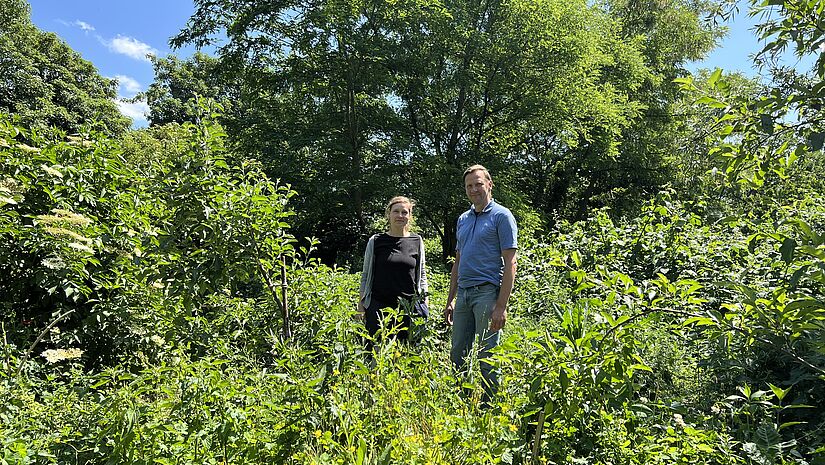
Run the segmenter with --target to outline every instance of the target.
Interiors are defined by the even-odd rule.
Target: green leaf
[[[771,389],[776,397],[779,401],[782,401],[786,395],[791,389],[791,387],[788,388],[783,390],[783,389],[770,383],[768,383]]]
[[[640,370],[649,372],[653,372],[653,369],[645,364],[641,364],[637,363],[630,366],[629,368],[635,370]]]
[[[786,312],[790,311],[803,310],[814,308],[825,308],[825,303],[813,298],[804,298],[806,299],[801,299],[790,302],[785,307]]]
[[[717,82],[718,82],[722,75],[722,69],[720,68],[716,68],[709,78],[707,82],[709,86],[714,87],[715,87]]]
[[[581,267],[581,258],[578,252],[579,251],[574,250],[571,254],[571,258],[576,266],[577,267]]]
[[[705,96],[696,100],[696,104],[708,106],[712,108],[724,108],[728,105],[715,98],[709,96]]]
[[[807,424],[809,422],[799,421],[793,421],[789,422],[783,423],[779,426],[778,431],[784,430],[783,429],[791,426],[803,424]]]
[[[570,384],[566,369],[562,367],[559,372],[559,381],[562,394],[566,391]]]
[[[785,263],[791,263],[794,257],[794,253],[797,246],[796,241],[790,238],[785,238],[780,248],[780,251],[782,259]]]
[[[512,451],[508,449],[504,451],[501,455],[501,461],[502,463],[511,464],[513,463],[513,455]]]
[[[358,443],[358,448],[357,448],[355,461],[356,465],[363,465],[366,453],[367,444],[363,438],[359,438]]]
[[[392,446],[391,441],[384,449],[378,459],[378,465],[390,465],[392,457],[391,454]]]
[[[689,326],[693,324],[697,326],[711,326],[717,324],[713,319],[706,317],[692,317],[687,319],[683,322],[683,326]]]
[[[817,151],[821,150],[825,141],[825,132],[812,132],[808,138],[808,145],[812,151]]]
[[[759,114],[762,131],[768,134],[773,134],[774,130],[774,121],[771,115],[762,113],[764,114]]]

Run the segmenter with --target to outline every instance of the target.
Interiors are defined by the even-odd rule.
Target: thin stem
[[[27,361],[33,351],[37,345],[51,328],[66,317],[76,310],[72,309],[65,312],[54,319],[40,334],[32,344],[24,355],[19,365],[16,377],[19,377],[23,367]]]

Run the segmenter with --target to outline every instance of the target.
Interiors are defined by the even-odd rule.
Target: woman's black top
[[[415,296],[417,287],[416,283],[417,269],[420,260],[419,253],[421,236],[414,235],[403,237],[397,237],[384,233],[376,237],[374,243],[374,260],[372,294],[376,298],[382,302],[395,302],[400,296],[409,299]]]

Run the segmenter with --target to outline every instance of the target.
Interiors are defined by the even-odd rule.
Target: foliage
[[[232,87],[221,81],[216,59],[199,52],[185,61],[173,56],[163,57],[150,57],[155,71],[155,80],[141,97],[145,97],[150,109],[148,118],[152,126],[188,122],[195,123],[200,113],[198,106],[198,97],[215,99],[224,107],[224,111],[231,111],[232,101],[229,93]]]
[[[821,195],[823,156],[814,144],[819,110],[793,97],[781,103],[769,86],[715,72],[680,84],[690,89],[712,88],[699,102],[709,104],[679,128],[646,121],[653,101],[670,108],[673,77],[685,57],[700,55],[713,32],[695,21],[710,5],[699,3],[536,3],[515,1],[498,4],[447,3],[329,3],[310,9],[201,1],[197,18],[178,40],[207,41],[223,30],[230,40],[218,59],[155,61],[165,77],[156,89],[170,116],[193,122],[158,125],[111,140],[85,125],[78,136],[44,135],[16,116],[0,115],[0,399],[0,461],[7,463],[371,463],[815,464],[823,462],[825,435],[825,304],[825,200]],[[385,327],[368,354],[364,327],[353,319],[359,277],[309,258],[317,241],[299,248],[289,223],[329,217],[326,248],[337,249],[341,237],[353,238],[369,222],[368,205],[398,186],[422,190],[419,221],[442,232],[440,239],[428,234],[428,253],[444,243],[454,202],[447,184],[475,156],[495,170],[498,196],[513,205],[523,226],[518,278],[504,340],[492,359],[502,372],[501,390],[489,409],[479,405],[479,380],[457,376],[447,358],[449,332],[435,311],[418,346],[393,340],[397,328]],[[649,165],[679,142],[694,146],[688,154],[671,153],[667,163],[690,172],[671,189],[641,199],[659,180],[643,175],[633,182],[586,172],[570,207],[589,217],[576,223],[547,217],[544,175],[561,160],[560,180],[578,179],[569,171]],[[784,19],[764,29],[779,38],[768,53],[789,39],[812,51],[822,35],[805,29],[817,4],[776,4]],[[196,97],[199,92],[233,95],[225,126],[245,136],[231,139],[215,119],[222,106]],[[430,306],[437,309],[446,296],[450,276],[430,264]],[[306,190],[302,196],[263,175],[266,170],[294,175]],[[795,80],[781,92],[810,96],[819,91],[788,73]],[[237,73],[242,85],[225,89],[218,70]],[[661,128],[669,148],[650,152],[651,136]],[[759,113],[776,110],[772,134]],[[588,209],[601,202],[639,210]],[[699,161],[703,147],[724,157]],[[753,105],[747,95],[765,90],[767,96]],[[693,123],[713,131],[686,133]],[[788,129],[796,123],[804,138]]]
[[[812,456],[813,439],[794,434],[802,422],[822,422],[818,415],[799,416],[801,401],[816,403],[821,381],[809,377],[790,381],[777,372],[762,377],[776,381],[764,391],[753,389],[759,362],[726,371],[714,364],[737,359],[717,346],[716,327],[682,317],[707,310],[710,300],[737,302],[738,295],[712,285],[721,274],[738,275],[740,260],[749,260],[747,234],[740,233],[743,243],[718,241],[721,232],[757,227],[727,223],[708,225],[667,195],[647,206],[638,220],[617,225],[602,211],[590,222],[568,225],[547,243],[536,243],[522,254],[523,287],[518,290],[506,338],[495,358],[502,371],[502,391],[493,410],[478,409],[479,380],[456,378],[446,356],[447,336],[433,319],[421,345],[412,348],[383,338],[372,355],[364,353],[365,329],[352,319],[358,276],[293,258],[289,260],[287,304],[295,327],[289,340],[277,334],[278,302],[266,283],[278,255],[289,255],[293,240],[284,232],[288,191],[261,191],[274,186],[249,164],[230,165],[221,150],[221,129],[204,118],[200,126],[155,128],[133,138],[152,137],[175,153],[172,159],[140,151],[133,141],[120,142],[96,137],[69,142],[47,141],[29,150],[14,139],[21,128],[5,121],[3,238],[20,237],[22,241],[4,240],[5,257],[24,258],[36,275],[59,285],[55,295],[7,261],[8,292],[49,298],[83,318],[82,323],[59,320],[40,347],[81,348],[81,358],[26,358],[28,345],[53,316],[31,313],[31,331],[17,332],[31,307],[7,300],[0,395],[11,400],[1,407],[0,452],[7,462],[87,463],[104,461],[134,463],[208,462],[355,463],[708,463],[791,462],[795,454]],[[729,336],[729,351],[755,355],[761,341]],[[432,272],[434,306],[446,295],[447,276]],[[41,264],[50,252],[74,266],[54,270]],[[783,253],[755,241],[752,259]],[[805,293],[821,292],[802,276]],[[65,202],[74,208],[39,215]],[[28,163],[42,163],[46,157],[53,163],[38,171]],[[767,290],[772,274],[752,286]],[[739,385],[738,398],[724,392]],[[808,216],[820,210],[812,202]]]
[[[712,46],[713,30],[698,19],[710,6],[694,2],[669,2],[653,5],[515,1],[499,2],[335,2],[309,7],[294,1],[267,8],[241,2],[199,2],[187,28],[171,41],[175,46],[220,43],[216,66],[199,58],[187,63],[158,63],[156,89],[199,89],[236,95],[239,107],[224,119],[234,145],[260,159],[270,174],[284,179],[304,194],[295,207],[303,213],[297,230],[321,237],[324,260],[342,262],[337,253],[361,242],[383,199],[403,192],[416,198],[426,232],[442,240],[442,260],[453,253],[454,220],[462,203],[458,181],[465,166],[481,161],[496,174],[498,198],[508,205],[525,204],[524,211],[581,217],[594,205],[633,205],[623,195],[651,191],[664,182],[664,149],[650,150],[661,137],[658,125],[643,120],[644,112],[676,100],[672,80],[685,60],[698,57]],[[213,88],[214,77],[202,73],[212,68],[222,81],[234,83],[231,91]],[[624,133],[647,127],[643,142]],[[180,98],[175,96],[158,100],[153,111]]]
[[[29,4],[23,0],[2,0],[0,8],[4,13],[0,23],[0,72],[3,78],[0,82],[0,111],[17,114],[28,127],[41,131],[54,127],[73,133],[77,132],[90,121],[95,120],[100,124],[99,129],[109,134],[121,134],[127,127],[130,121],[121,114],[114,101],[117,86],[115,81],[102,77],[91,63],[85,60],[54,34],[40,31],[31,22]]]
[[[283,298],[275,293],[278,257],[295,255],[286,220],[291,214],[285,205],[293,193],[288,188],[267,180],[255,165],[245,162],[230,166],[222,156],[220,128],[205,120],[201,126],[183,126],[188,136],[173,156],[137,156],[139,163],[128,163],[118,142],[90,133],[80,138],[37,140],[36,148],[17,141],[37,137],[4,117],[2,124],[2,213],[0,219],[3,252],[0,267],[7,278],[2,285],[3,320],[19,345],[28,344],[55,316],[71,309],[73,315],[55,328],[64,330],[56,345],[80,343],[85,346],[87,363],[94,365],[143,349],[151,353],[157,350],[150,337],[162,337],[170,331],[183,329],[179,322],[185,315],[208,311],[208,303],[217,292],[262,298],[266,307],[277,308]]]
[[[667,356],[661,365],[652,363],[655,375],[642,391],[646,397],[657,401],[664,388],[691,412],[709,415],[726,408],[738,412],[737,398],[712,399],[713,394],[755,383],[774,383],[776,399],[789,403],[761,411],[762,415],[782,411],[774,420],[755,421],[734,414],[726,426],[744,444],[760,442],[761,453],[767,454],[763,434],[771,427],[776,440],[769,443],[771,461],[786,453],[810,456],[823,438],[815,433],[825,420],[821,415],[820,394],[823,388],[823,352],[820,341],[823,328],[822,292],[819,235],[822,223],[821,201],[799,201],[793,205],[794,215],[779,223],[755,216],[748,221],[730,216],[710,225],[690,209],[701,211],[701,205],[687,207],[665,195],[657,202],[651,202],[640,217],[618,226],[602,211],[588,224],[564,226],[560,240],[567,257],[551,248],[551,267],[569,267],[572,291],[596,302],[613,302],[618,308],[604,319],[615,320],[614,331],[626,324],[643,329],[648,323],[667,328],[675,337],[653,337],[657,347],[642,353],[643,360],[661,360],[662,342],[674,356],[695,366],[696,382],[678,371],[682,364]],[[794,432],[791,426],[810,423],[812,434]],[[797,228],[810,232],[806,235],[798,236]],[[743,451],[751,455],[747,445]]]

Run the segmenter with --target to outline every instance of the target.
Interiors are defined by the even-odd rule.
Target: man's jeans
[[[478,357],[483,383],[484,393],[483,402],[489,402],[498,389],[498,373],[494,366],[487,363],[484,359],[490,356],[490,351],[500,343],[501,329],[492,333],[489,329],[491,314],[499,294],[499,287],[493,284],[488,283],[466,288],[459,288],[453,315],[453,328],[451,352],[450,357],[456,369],[461,371],[466,369],[466,361],[475,340],[478,339],[479,348]]]

